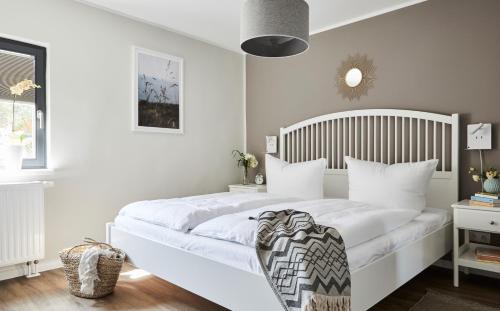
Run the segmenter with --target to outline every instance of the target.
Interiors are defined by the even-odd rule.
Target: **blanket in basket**
[[[256,251],[261,266],[267,279],[286,311],[339,311],[350,310],[350,293],[351,289],[350,276],[344,243],[341,236],[335,229],[315,224],[314,220],[308,213],[292,210],[262,212],[259,216],[256,243]]]

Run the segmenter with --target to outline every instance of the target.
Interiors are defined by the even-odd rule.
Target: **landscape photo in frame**
[[[182,58],[169,55],[140,48],[134,48],[135,68],[134,80],[133,129],[139,131],[169,133],[183,133],[183,83],[182,79],[183,73],[183,62]]]

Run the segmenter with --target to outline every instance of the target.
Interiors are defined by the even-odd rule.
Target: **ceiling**
[[[239,26],[240,8],[244,0],[75,0],[83,3],[164,28],[168,29],[211,44],[231,50],[240,52],[239,43]],[[398,9],[421,2],[426,0],[307,0],[310,6],[310,32],[313,34]]]

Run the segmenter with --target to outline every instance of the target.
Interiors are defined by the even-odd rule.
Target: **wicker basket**
[[[86,239],[84,244],[62,250],[59,255],[62,262],[70,293],[76,296],[84,298],[99,298],[108,295],[113,292],[121,270],[125,258],[125,254],[123,251],[114,248],[109,244],[97,242],[91,239]],[[99,280],[96,280],[94,284],[94,292],[91,296],[80,292],[81,284],[79,280],[79,274],[78,270],[81,256],[86,249],[96,246],[103,248],[108,248],[117,253],[112,259],[106,256],[100,256],[97,265],[97,269]]]

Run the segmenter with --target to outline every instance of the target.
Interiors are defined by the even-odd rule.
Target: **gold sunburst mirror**
[[[351,102],[354,98],[359,100],[362,95],[367,95],[369,89],[373,86],[375,78],[375,68],[372,60],[365,55],[360,55],[359,54],[352,56],[350,55],[341,65],[338,69],[337,76],[337,85],[338,93],[342,95],[343,98],[347,98]]]

